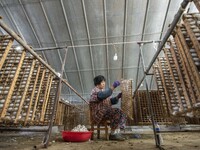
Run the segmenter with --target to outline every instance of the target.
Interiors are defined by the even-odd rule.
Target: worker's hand
[[[122,96],[122,92],[118,94],[117,97],[119,100]]]
[[[116,80],[113,84],[114,89],[115,88],[120,85],[120,82]]]

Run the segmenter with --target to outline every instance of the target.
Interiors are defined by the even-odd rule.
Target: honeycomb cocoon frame
[[[133,100],[132,96],[133,98],[132,91],[132,80],[128,80],[129,79],[125,80],[121,80],[121,87],[120,85],[122,93],[121,108],[122,110],[127,116],[128,117],[132,120],[133,120]]]

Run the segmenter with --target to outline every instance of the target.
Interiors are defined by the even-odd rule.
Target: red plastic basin
[[[66,131],[62,131],[62,136],[64,141],[71,142],[81,142],[88,141],[91,137],[92,132],[90,131],[84,132],[80,132]]]

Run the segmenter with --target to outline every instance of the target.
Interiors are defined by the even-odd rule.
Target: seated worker
[[[99,123],[100,123],[102,119],[110,120],[111,134],[110,132],[109,139],[112,140],[116,140],[121,141],[125,140],[120,133],[120,129],[124,129],[125,127],[126,120],[126,116],[122,111],[121,109],[117,108],[112,108],[112,105],[117,104],[122,95],[122,93],[120,93],[115,97],[112,98],[111,96],[113,92],[114,89],[120,85],[120,83],[119,81],[115,81],[111,87],[107,89],[105,89],[105,82],[106,80],[104,76],[100,75],[99,75],[94,78],[94,83],[95,87],[92,90],[90,100],[90,106],[93,108],[91,109],[95,112],[91,113],[94,115],[92,117],[94,122],[98,124]]]

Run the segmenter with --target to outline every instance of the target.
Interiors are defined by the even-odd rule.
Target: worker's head
[[[105,82],[106,80],[104,76],[100,75],[99,75],[95,77],[93,81],[94,81],[94,85],[97,86],[99,86],[97,87],[101,89],[105,88]]]

